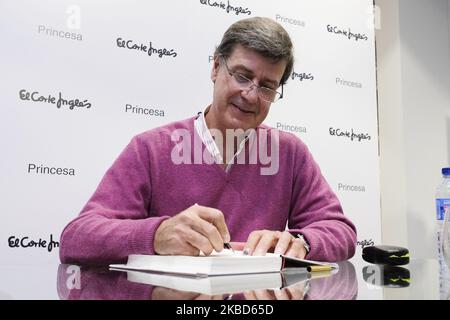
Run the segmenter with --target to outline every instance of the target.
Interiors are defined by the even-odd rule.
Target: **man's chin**
[[[249,115],[245,115],[237,113],[238,114],[234,113],[232,114],[228,114],[227,128],[232,129],[239,129],[246,130],[252,128],[256,128],[257,125],[254,118],[254,114]]]

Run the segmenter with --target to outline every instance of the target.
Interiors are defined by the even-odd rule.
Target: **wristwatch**
[[[303,241],[302,242],[302,243],[307,253],[311,252],[310,251],[310,246],[306,239],[305,238],[302,234],[296,234],[295,236]]]

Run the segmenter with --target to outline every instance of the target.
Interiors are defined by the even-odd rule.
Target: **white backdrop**
[[[359,255],[363,244],[380,243],[380,214],[375,47],[371,0],[283,0],[273,1],[241,0],[103,1],[34,1],[13,0],[0,2],[0,33],[2,58],[0,62],[0,145],[1,149],[0,191],[2,207],[0,234],[0,255],[2,263],[21,264],[58,261],[58,249],[55,243],[49,246],[50,238],[56,243],[64,226],[77,215],[95,189],[103,174],[134,135],[154,127],[192,116],[211,102],[210,58],[223,33],[230,24],[242,18],[253,16],[268,16],[281,23],[291,35],[295,48],[295,76],[285,87],[285,97],[273,105],[265,124],[295,133],[308,145],[328,181],[342,202],[345,212],[355,223],[358,229]],[[118,38],[140,45],[166,50],[166,56],[118,46]],[[67,101],[78,99],[72,110],[68,104],[58,106],[59,95]]]

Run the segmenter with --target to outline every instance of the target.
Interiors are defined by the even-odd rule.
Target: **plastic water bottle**
[[[437,229],[438,258],[440,270],[440,274],[439,278],[440,282],[440,300],[450,300],[450,249],[449,245],[450,236],[448,232],[448,225],[450,217],[450,168],[443,168],[442,171],[443,179],[437,189],[436,196]]]

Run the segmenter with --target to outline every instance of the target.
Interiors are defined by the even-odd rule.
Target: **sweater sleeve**
[[[131,141],[106,173],[93,195],[82,210],[79,216],[70,222],[64,229],[61,236],[60,253],[60,260],[64,263],[95,264],[94,265],[125,262],[129,254],[154,254],[153,243],[154,235],[161,222],[169,217],[149,217],[149,209],[151,197],[151,184],[149,158],[149,150],[138,136]]]
[[[354,255],[356,247],[356,229],[354,225],[344,214],[340,203],[337,197],[323,176],[318,166],[304,143],[298,142],[295,152],[293,194],[291,205],[290,216],[288,228],[291,233],[302,233],[310,245],[310,251],[307,255],[307,259],[323,261],[340,261],[348,259]]]

